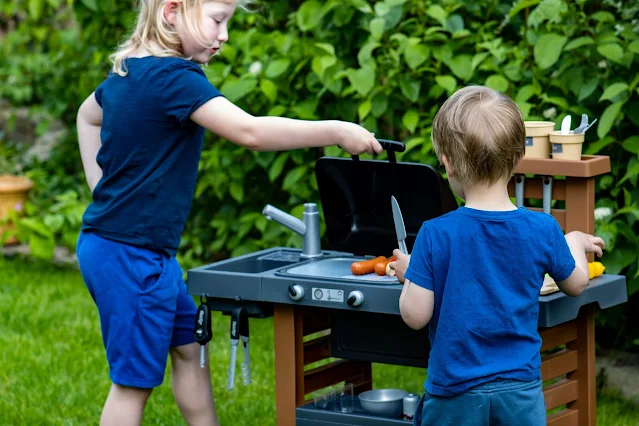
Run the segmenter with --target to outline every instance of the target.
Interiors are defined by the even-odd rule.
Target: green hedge
[[[459,87],[470,84],[483,84],[505,92],[516,100],[526,118],[559,121],[568,113],[579,123],[582,112],[599,121],[587,134],[585,153],[610,155],[613,172],[597,180],[597,206],[611,209],[597,221],[597,232],[606,239],[605,272],[627,274],[630,294],[639,291],[638,191],[639,115],[639,6],[636,1],[592,1],[538,0],[461,2],[457,1],[389,0],[375,2],[363,0],[293,1],[266,1],[255,14],[238,13],[231,23],[230,43],[205,69],[209,78],[231,100],[255,115],[278,115],[308,119],[339,119],[360,122],[380,137],[404,141],[408,150],[399,156],[402,160],[436,164],[430,140],[432,120],[440,104]],[[345,155],[337,148],[317,149],[280,153],[251,153],[209,134],[201,163],[196,197],[179,256],[185,267],[276,245],[301,245],[301,238],[262,217],[261,210],[267,202],[301,217],[302,203],[319,200],[313,169],[314,161],[322,155]],[[108,72],[107,56],[125,34],[126,23],[131,23],[133,2],[82,0],[73,2],[73,11],[61,0],[28,0],[28,7],[18,0],[10,0],[1,7],[6,17],[21,16],[17,27],[3,43],[0,65],[0,81],[10,78],[12,83],[0,88],[0,95],[15,103],[47,108],[73,126],[77,106]],[[62,157],[78,183],[84,185],[74,139],[61,148]],[[629,320],[621,309],[600,316],[602,324],[616,330]],[[40,167],[59,174],[49,163]],[[628,345],[638,336],[625,336]]]

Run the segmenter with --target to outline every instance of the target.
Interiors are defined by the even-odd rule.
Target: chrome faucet
[[[294,232],[298,234],[304,238],[302,255],[301,253],[300,257],[305,259],[321,257],[322,255],[320,238],[319,213],[316,203],[304,203],[303,221],[284,212],[269,204],[264,207],[262,214],[269,220],[273,220]]]

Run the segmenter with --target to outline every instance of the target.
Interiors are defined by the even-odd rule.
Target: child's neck
[[[465,206],[471,208],[479,210],[496,211],[508,211],[517,209],[510,199],[508,192],[507,180],[501,180],[491,185],[470,185],[463,188],[465,199]]]

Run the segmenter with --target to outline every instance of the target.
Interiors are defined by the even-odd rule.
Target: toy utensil
[[[598,120],[596,119],[586,127],[578,132],[575,130],[574,134],[581,133],[586,133],[586,131]]]
[[[561,126],[561,133],[562,135],[566,135],[570,134],[571,122],[571,116],[567,114],[562,121]]]

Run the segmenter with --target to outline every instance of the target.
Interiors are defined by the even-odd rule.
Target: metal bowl
[[[410,393],[406,391],[398,389],[377,389],[375,390],[366,391],[359,394],[359,398],[362,409],[367,413],[373,415],[393,418],[397,418],[401,416],[403,411],[403,398]]]

